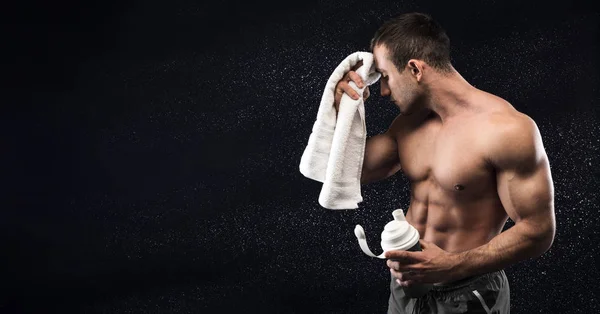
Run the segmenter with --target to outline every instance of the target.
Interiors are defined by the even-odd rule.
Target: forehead
[[[375,65],[378,70],[386,70],[389,65],[388,50],[384,45],[376,45],[373,49],[374,61]]]

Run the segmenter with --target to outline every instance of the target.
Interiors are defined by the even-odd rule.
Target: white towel
[[[300,162],[300,172],[306,177],[323,183],[318,200],[320,205],[328,209],[353,209],[358,208],[358,203],[362,202],[361,187],[360,183],[366,140],[366,129],[363,94],[364,88],[376,82],[380,78],[380,74],[376,72],[372,53],[359,51],[345,58],[337,67],[327,82],[318,111],[316,119]],[[334,102],[335,87],[342,78],[360,59],[364,64],[356,71],[361,77],[365,87],[359,88],[353,81],[348,84],[360,95],[359,99],[355,100],[345,93],[342,96],[337,117]]]

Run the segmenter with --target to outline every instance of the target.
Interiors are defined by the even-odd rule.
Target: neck
[[[427,81],[423,82],[429,96],[425,103],[425,107],[436,113],[440,117],[443,122],[470,109],[471,102],[469,101],[477,89],[469,83],[456,71],[453,68],[451,73],[441,73],[432,71],[431,75]]]

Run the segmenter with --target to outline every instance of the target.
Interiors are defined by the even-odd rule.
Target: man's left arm
[[[528,258],[538,257],[549,249],[553,243],[556,227],[554,208],[554,189],[548,159],[543,146],[540,133],[534,121],[527,116],[523,115],[508,123],[501,123],[497,129],[497,137],[491,139],[491,153],[488,159],[492,166],[496,169],[497,189],[502,204],[510,218],[515,222],[514,226],[496,236],[488,243],[479,247],[463,252],[455,254],[456,261],[455,276],[464,277],[499,270]]]

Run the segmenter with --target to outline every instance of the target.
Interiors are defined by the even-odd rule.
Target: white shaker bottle
[[[369,256],[378,258],[385,259],[384,255],[386,251],[395,250],[421,251],[419,240],[419,231],[407,222],[402,209],[397,209],[392,212],[394,219],[386,224],[381,235],[381,246],[384,252],[378,256],[372,253],[368,247],[364,230],[361,225],[356,225],[354,230],[360,246],[363,252]],[[413,298],[417,298],[424,295],[432,288],[433,284],[419,284],[408,287],[402,287],[407,296]]]

